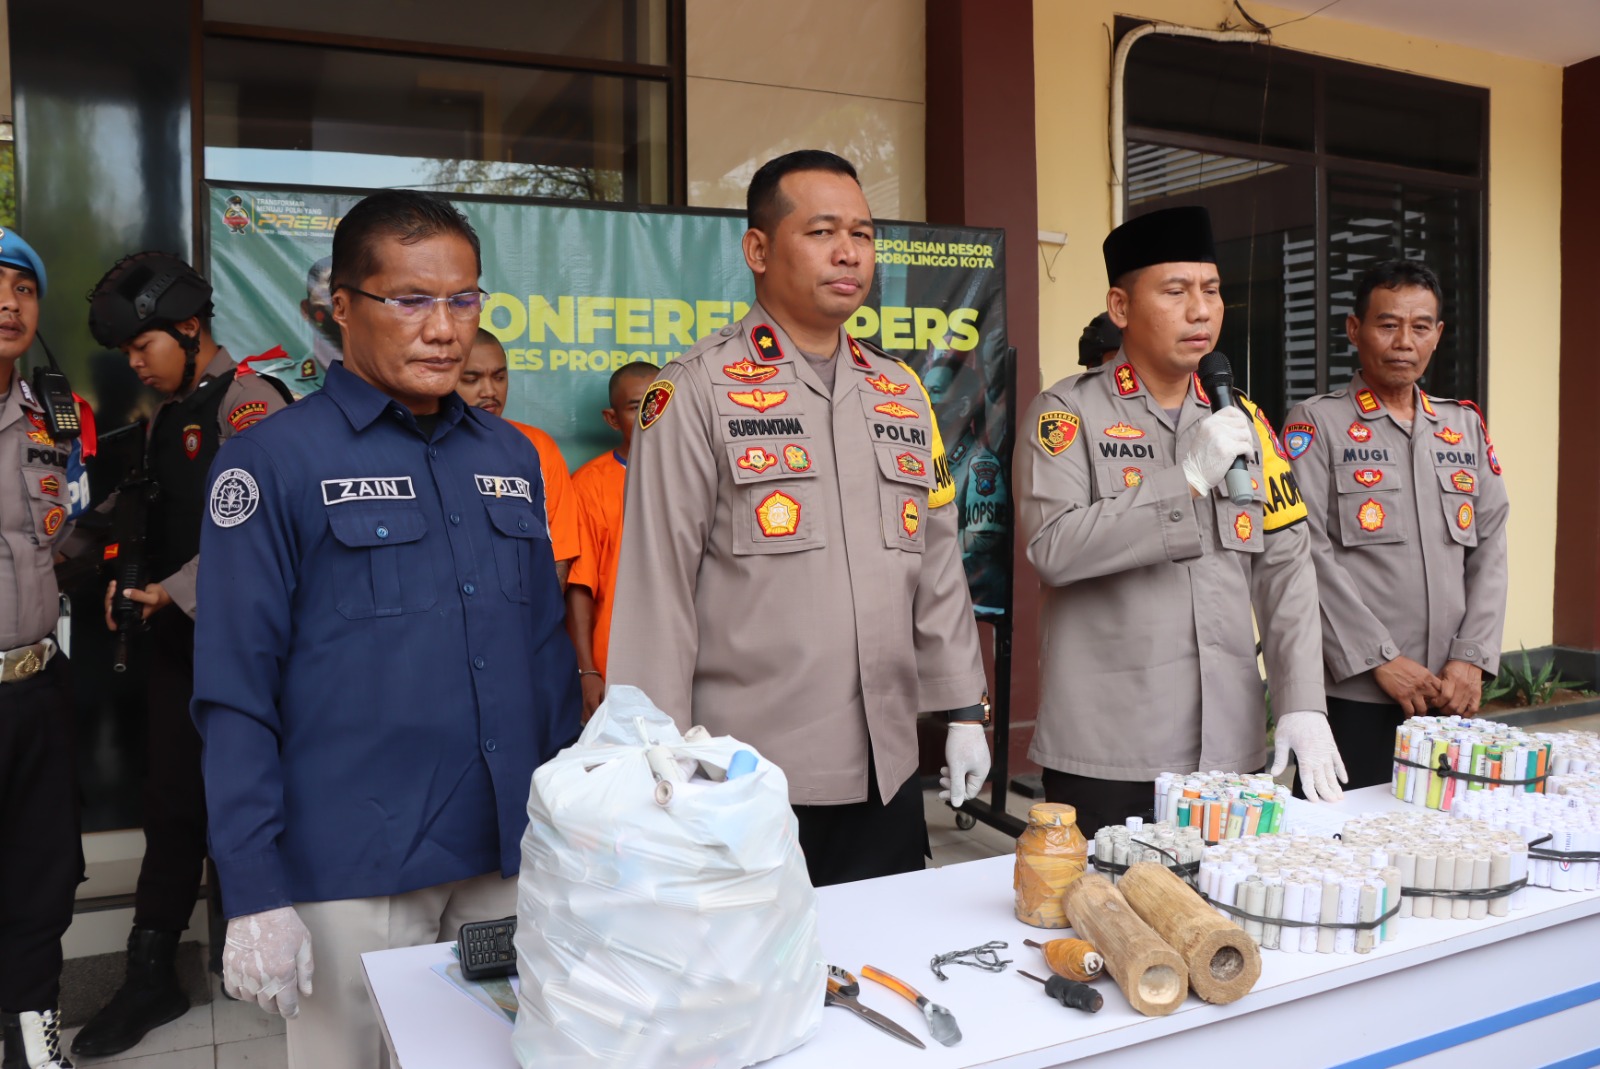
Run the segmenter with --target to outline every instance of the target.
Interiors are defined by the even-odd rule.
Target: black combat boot
[[[55,1009],[44,1011],[5,1015],[3,1026],[5,1053],[3,1069],[73,1069],[73,1064],[59,1050],[59,1015]]]
[[[72,1043],[72,1053],[82,1057],[103,1057],[120,1053],[132,1048],[152,1029],[181,1017],[189,1008],[189,1000],[178,981],[175,965],[175,955],[180,933],[160,931],[135,927],[129,935],[125,983],[99,1013],[85,1026]]]

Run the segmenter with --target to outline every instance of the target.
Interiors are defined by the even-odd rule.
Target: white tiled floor
[[[231,1001],[222,996],[213,977],[214,993],[212,1004],[191,1009],[183,1018],[150,1032],[141,1043],[129,1051],[109,1059],[74,1058],[77,1065],[97,1069],[283,1069],[286,1064],[283,1020],[266,1014],[255,1005]],[[955,826],[954,813],[930,790],[924,798],[934,868],[1013,852],[1015,839],[982,823],[964,832]],[[1025,818],[1030,800],[1012,794],[1007,810]],[[69,1046],[78,1029],[64,1033],[63,1046]]]

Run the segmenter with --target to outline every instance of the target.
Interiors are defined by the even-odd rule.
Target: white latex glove
[[[1186,480],[1197,495],[1205,496],[1222,480],[1233,463],[1239,456],[1249,456],[1255,448],[1255,433],[1248,416],[1239,407],[1229,407],[1208,416],[1199,425],[1183,463]]]
[[[1302,790],[1310,801],[1336,802],[1342,799],[1342,791],[1338,784],[1348,780],[1346,770],[1331,733],[1325,714],[1313,710],[1288,713],[1277,722],[1275,737],[1275,757],[1271,775],[1276,776],[1286,767],[1290,749],[1295,753]]]
[[[312,992],[313,957],[311,935],[292,907],[282,907],[260,913],[233,918],[228,922],[223,955],[223,984],[229,994],[240,1000],[253,1000],[265,1011],[292,1018],[298,1015],[298,995],[310,996]]]
[[[990,770],[991,756],[984,728],[981,723],[952,722],[948,727],[945,753],[947,765],[941,769],[939,798],[958,808],[967,800],[977,796]]]

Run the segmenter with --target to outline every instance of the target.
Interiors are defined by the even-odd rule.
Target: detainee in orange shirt
[[[580,507],[585,551],[573,568],[566,591],[568,629],[576,650],[581,677],[585,722],[599,705],[604,697],[607,650],[622,533],[624,485],[627,464],[642,396],[660,372],[656,365],[635,361],[614,371],[609,383],[610,407],[600,412],[607,424],[621,435],[621,444],[580,467],[571,478]]]
[[[579,508],[568,467],[554,439],[539,428],[512,420],[506,420],[530,440],[539,455],[541,471],[545,486],[547,519],[558,579],[564,587],[582,548]],[[503,418],[504,408],[508,393],[508,363],[503,347],[492,334],[480,327],[465,362],[456,390],[467,404]]]

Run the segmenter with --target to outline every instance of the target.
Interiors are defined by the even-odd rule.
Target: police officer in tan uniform
[[[1440,284],[1431,270],[1412,260],[1375,265],[1361,280],[1346,328],[1361,365],[1348,387],[1310,399],[1290,411],[1284,439],[1308,508],[1322,615],[1323,652],[1331,727],[1356,787],[1389,781],[1396,725],[1434,707],[1447,714],[1474,715],[1480,704],[1482,678],[1497,673],[1507,592],[1506,520],[1509,507],[1501,470],[1478,411],[1470,402],[1429,397],[1418,386],[1442,335]]]
[[[947,718],[947,797],[958,806],[980,788],[989,768],[983,676],[973,615],[957,544],[952,486],[928,395],[908,367],[850,338],[843,329],[869,291],[875,262],[874,225],[852,165],[829,152],[801,151],[767,162],[752,179],[743,249],[754,276],[757,302],[742,321],[706,338],[669,366],[644,395],[627,480],[624,529],[610,652],[610,682],[637,685],[685,729],[695,722],[748,742],[786,771],[812,881],[819,886],[922,868],[927,841],[917,770],[916,718],[924,710]]]
[[[0,230],[0,1029],[4,1033],[5,1065],[39,1069],[71,1065],[60,1051],[57,1007],[62,959],[61,938],[72,920],[75,890],[83,875],[69,666],[54,637],[60,609],[53,557],[70,532],[71,488],[68,459],[80,443],[53,439],[44,404],[23,378],[20,361],[35,340],[47,274],[41,259],[18,234]]]
[[[1275,774],[1285,766],[1290,748],[1320,797],[1337,799],[1342,772],[1324,714],[1315,582],[1303,505],[1271,429],[1252,405],[1213,412],[1194,372],[1220,332],[1223,308],[1209,219],[1203,209],[1180,207],[1137,218],[1114,230],[1103,245],[1109,280],[1108,312],[1123,334],[1122,352],[1107,364],[1049,386],[1027,411],[1014,461],[1017,511],[1029,558],[1044,584],[1042,698],[1030,757],[1043,766],[1047,798],[1076,805],[1084,834],[1150,809],[1153,778],[1162,771],[1257,770],[1266,763],[1266,719],[1250,611],[1259,619],[1277,723]],[[1256,500],[1235,506],[1219,485],[1238,456],[1246,457]]]

